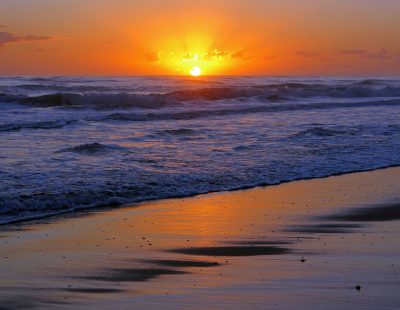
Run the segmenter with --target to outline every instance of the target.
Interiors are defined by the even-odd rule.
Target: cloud
[[[321,54],[319,52],[307,51],[298,51],[293,54],[300,57],[302,57],[311,58],[320,56]]]
[[[391,55],[391,53],[387,50],[383,48],[382,48],[377,51],[378,52],[373,52],[362,49],[347,49],[341,50],[335,53],[336,55],[347,56],[358,56],[363,59],[369,59],[384,60],[388,60],[392,59],[395,55]]]
[[[250,55],[242,49],[238,51],[231,54],[230,55],[231,58],[237,60],[250,60],[255,58],[255,56],[254,55]]]
[[[8,26],[2,25],[0,25],[0,28],[6,28]]]
[[[246,55],[245,54],[244,50],[240,50],[231,54],[231,58],[238,59],[244,59]]]
[[[341,50],[335,53],[338,55],[362,55],[367,53],[368,52],[362,49],[343,49],[345,50]]]
[[[158,52],[154,51],[148,51],[145,53],[145,57],[146,61],[151,62],[157,62],[159,61],[159,57]]]
[[[217,50],[207,52],[207,55],[206,53],[205,57],[212,58],[221,58],[226,56],[229,54],[226,52],[222,51],[215,49]]]
[[[263,57],[262,58],[262,59],[267,60],[273,60],[277,58],[275,55],[267,55]]]
[[[389,52],[389,51],[383,48],[380,49],[380,50],[374,53],[369,53],[362,56],[364,58],[372,59],[383,60],[388,60],[392,59],[392,55]]]
[[[37,48],[33,50],[36,53],[57,53],[60,51],[57,49],[49,49],[41,48]]]
[[[47,41],[52,39],[52,37],[46,36],[25,35],[17,35],[7,32],[0,32],[0,47],[6,44],[11,43],[21,43],[28,42],[43,41]]]

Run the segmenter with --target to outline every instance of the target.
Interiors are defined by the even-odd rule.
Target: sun
[[[200,76],[202,72],[201,68],[198,66],[193,66],[190,71],[190,74],[193,76]]]

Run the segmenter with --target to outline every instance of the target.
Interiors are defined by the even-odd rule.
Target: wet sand
[[[142,203],[116,209],[106,209],[68,215],[12,226],[3,226],[0,231],[0,309],[158,309],[206,309],[397,309],[400,304],[400,245],[398,238],[400,231],[400,167],[369,172],[357,173],[321,179],[299,181],[268,187],[240,191],[208,194],[182,199],[173,199]]]

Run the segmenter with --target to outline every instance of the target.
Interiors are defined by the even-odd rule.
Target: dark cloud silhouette
[[[362,56],[364,58],[372,59],[383,60],[388,60],[392,59],[392,56],[389,51],[383,48],[380,49],[380,50],[374,53],[368,53]]]
[[[11,43],[29,42],[38,41],[47,41],[52,39],[51,37],[47,36],[24,35],[20,36],[21,35],[16,35],[8,32],[0,32],[0,47],[6,44]]]
[[[362,55],[367,54],[367,51],[366,51],[362,49],[345,49],[337,52],[336,54],[341,55]]]
[[[341,50],[335,53],[336,55],[347,56],[358,56],[362,58],[363,59],[368,59],[385,60],[389,60],[393,58],[394,56],[387,50],[383,48],[382,48],[377,51],[378,52],[373,52],[362,49],[347,49]]]
[[[245,50],[240,50],[236,52],[231,54],[231,57],[235,59],[244,59],[246,56],[245,52],[243,51]]]
[[[159,57],[158,52],[154,51],[148,51],[145,53],[145,57],[146,61],[151,62],[157,62],[159,61]]]
[[[298,51],[294,53],[296,56],[310,58],[316,57],[320,56],[320,53],[319,52],[309,51]]]
[[[209,51],[206,55],[206,57],[213,58],[223,57],[228,55],[228,53],[223,51],[217,50],[213,50],[215,51]]]
[[[278,58],[274,55],[267,55],[262,58],[265,60],[272,60]]]
[[[58,49],[49,49],[41,48],[38,48],[34,49],[34,52],[37,53],[58,53]]]

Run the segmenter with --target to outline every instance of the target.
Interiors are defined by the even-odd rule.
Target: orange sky
[[[204,74],[326,75],[385,74],[400,74],[400,0],[331,0],[282,0],[278,1],[258,0],[215,0],[211,1],[153,0],[0,0],[0,75],[70,75],[74,74],[109,75],[187,74],[193,66],[200,66]]]

